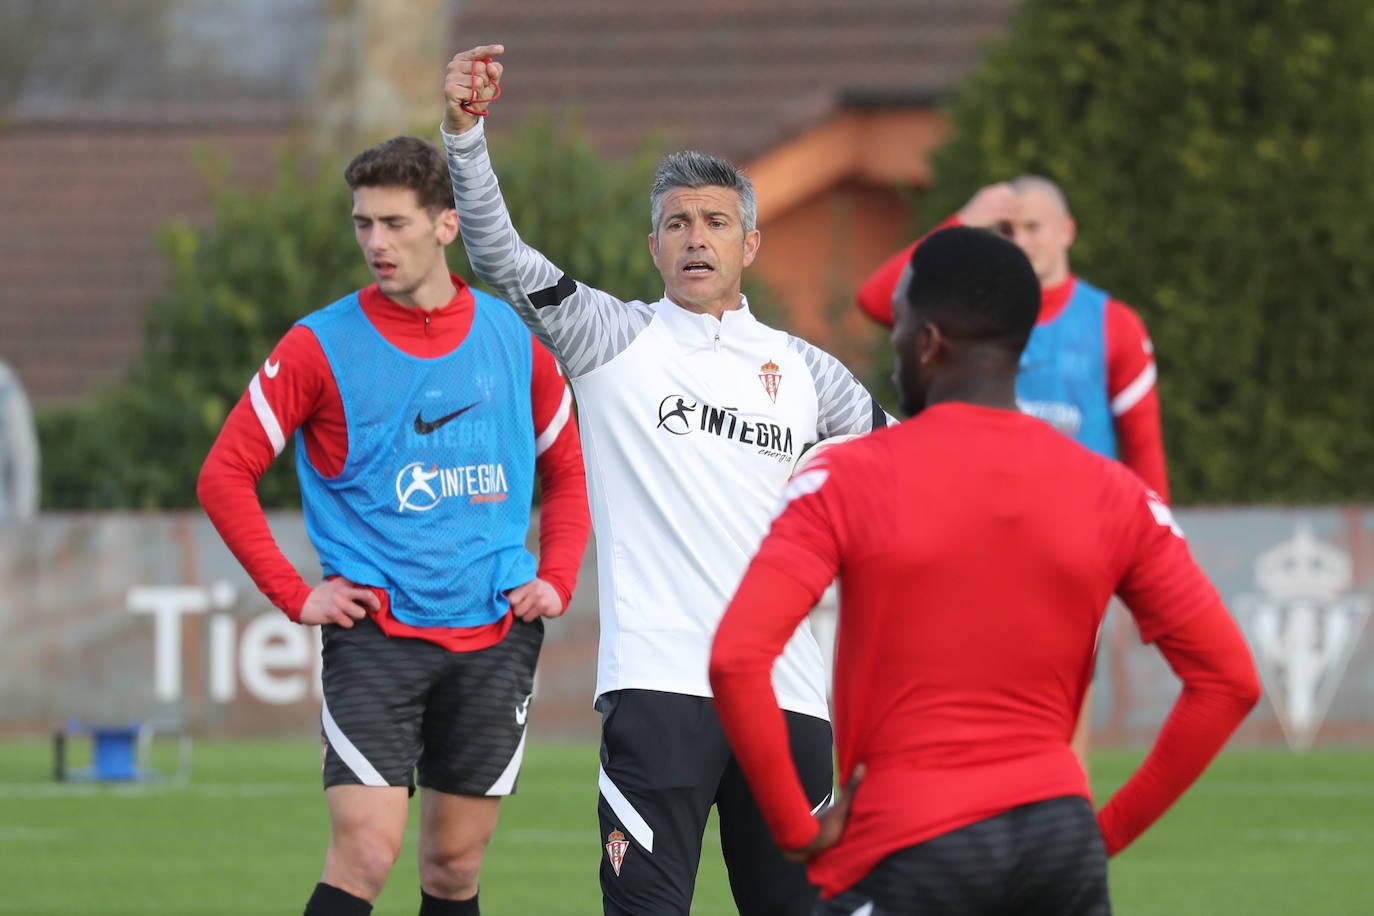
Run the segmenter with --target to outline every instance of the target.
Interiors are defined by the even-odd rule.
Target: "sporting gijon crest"
[[[629,842],[624,833],[618,830],[612,830],[608,836],[607,841],[604,845],[610,863],[616,876],[620,875],[625,855],[629,847]]]
[[[1255,562],[1257,592],[1240,595],[1235,605],[1249,638],[1266,692],[1288,743],[1295,751],[1310,749],[1361,637],[1371,607],[1368,595],[1352,591],[1351,556],[1340,548],[1317,539],[1308,523],[1299,523],[1293,537],[1262,554]]]

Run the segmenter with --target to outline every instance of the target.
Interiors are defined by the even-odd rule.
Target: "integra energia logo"
[[[761,453],[790,462],[795,450],[793,431],[790,427],[766,420],[747,419],[732,409],[697,402],[681,395],[673,394],[662,399],[659,405],[656,427],[675,436],[686,436],[696,432],[719,437],[757,448]]]
[[[509,496],[509,485],[504,467],[501,463],[468,465],[441,469],[435,465],[427,467],[421,462],[410,462],[397,473],[395,488],[398,504],[397,512],[426,512],[438,506],[445,498],[466,497],[469,503],[502,502]]]

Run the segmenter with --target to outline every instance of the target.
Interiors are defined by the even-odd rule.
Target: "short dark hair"
[[[344,179],[352,191],[362,187],[400,187],[413,189],[421,206],[432,214],[456,207],[446,159],[434,144],[415,136],[397,136],[364,150],[352,159],[344,171]]]
[[[1012,242],[986,230],[959,226],[935,231],[917,246],[910,259],[911,275],[906,291],[907,305],[935,324],[950,338],[988,341],[1018,352],[1023,349],[1038,316],[1041,297],[1039,281],[1025,254]]]
[[[663,214],[663,201],[670,192],[679,188],[719,187],[739,192],[739,214],[743,230],[746,234],[757,228],[757,197],[751,180],[738,168],[726,160],[695,150],[685,150],[665,156],[657,166],[650,195],[652,231],[657,234]]]

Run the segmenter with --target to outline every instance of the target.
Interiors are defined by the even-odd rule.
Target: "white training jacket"
[[[627,302],[574,280],[517,236],[489,160],[482,122],[462,135],[444,135],[463,240],[475,274],[518,310],[535,335],[556,354],[569,376],[576,397],[598,558],[600,633],[596,696],[622,689],[643,689],[709,697],[708,665],[712,639],[722,614],[767,530],[794,460],[804,447],[824,437],[860,433],[894,422],[840,361],[806,342],[756,321],[746,302],[720,319],[682,309],[669,300]],[[801,624],[773,669],[773,684],[781,708],[828,720],[825,665],[808,623]]]

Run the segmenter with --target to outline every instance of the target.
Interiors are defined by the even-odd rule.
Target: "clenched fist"
[[[505,52],[502,44],[478,46],[455,55],[447,65],[444,86],[446,108],[443,129],[450,134],[459,134],[471,129],[480,117],[486,114],[489,104],[500,95],[500,80],[504,67],[496,60]]]

